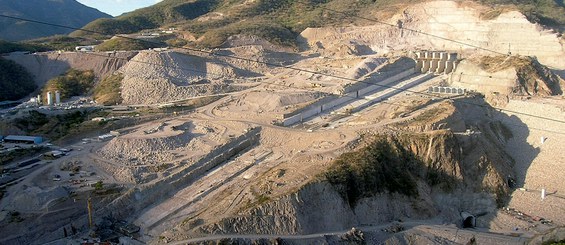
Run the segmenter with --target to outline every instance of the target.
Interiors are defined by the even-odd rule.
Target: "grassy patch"
[[[108,40],[96,46],[96,49],[99,51],[133,50],[142,50],[152,48],[162,47],[166,46],[166,44],[153,41],[149,41],[137,40],[126,38],[119,37],[115,37]]]
[[[123,74],[117,74],[113,75],[110,75],[105,78],[99,83],[98,83],[94,89],[93,96],[97,103],[105,105],[114,105],[118,104],[122,102],[121,93],[121,86],[123,78]]]
[[[0,54],[13,52],[20,51],[37,52],[46,51],[50,49],[49,47],[40,44],[30,43],[16,42],[12,42],[1,40],[0,41]]]

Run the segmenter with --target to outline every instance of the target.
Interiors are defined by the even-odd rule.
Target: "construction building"
[[[39,144],[43,142],[43,138],[38,136],[24,136],[14,135],[11,135],[7,136],[2,140],[6,143],[18,143],[35,144]]]

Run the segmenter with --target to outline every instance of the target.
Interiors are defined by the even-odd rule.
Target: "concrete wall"
[[[458,56],[457,53],[451,53],[440,51],[417,51],[413,53],[417,62],[416,69],[417,70],[423,73],[432,72],[430,73],[447,74],[452,73],[455,68]]]
[[[381,85],[387,85],[394,82],[407,77],[415,73],[415,69],[411,69],[404,71],[386,79],[380,82],[378,82],[379,85],[371,85],[371,86],[361,89],[358,92],[358,96],[363,96],[376,90],[377,90],[384,87],[382,86],[378,86]]]
[[[322,100],[314,104],[307,107],[307,109],[303,109],[301,112],[288,117],[283,120],[283,126],[289,126],[303,121],[324,112],[330,111],[336,107],[340,106],[360,97],[384,87],[378,85],[387,85],[393,83],[409,76],[415,73],[414,67],[408,69],[396,74],[374,84],[379,84],[377,85],[370,85],[355,91],[350,92],[340,97],[333,97],[328,100]]]
[[[434,86],[428,88],[428,93],[432,93],[449,94],[455,94],[460,95],[464,94],[468,91],[467,89],[451,87],[446,87]]]

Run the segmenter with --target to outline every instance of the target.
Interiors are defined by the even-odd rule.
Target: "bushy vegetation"
[[[55,91],[59,91],[61,95],[61,100],[75,96],[83,95],[88,92],[93,88],[95,80],[95,76],[92,70],[86,71],[81,71],[73,69],[70,69],[66,74],[56,77],[48,81],[44,88],[43,87],[42,95],[44,95],[50,90],[53,94]],[[44,103],[47,99],[45,95]]]
[[[15,52],[18,51],[39,52],[46,51],[50,49],[49,47],[40,44],[30,43],[9,42],[9,41],[0,40],[0,54],[7,53]]]
[[[153,41],[149,42],[138,40],[120,37],[116,37],[108,40],[101,44],[96,46],[97,51],[105,51],[128,50],[141,50],[151,48],[162,47],[167,45],[161,44],[153,42]]]
[[[52,50],[57,50],[74,51],[76,46],[95,45],[101,43],[101,41],[90,39],[77,37],[73,37],[61,35],[54,36],[37,39],[31,40],[25,43],[31,45],[36,45],[41,47],[45,47],[46,50],[41,51]]]
[[[448,182],[450,186],[455,182],[454,179],[441,171],[427,166],[420,158],[404,147],[400,141],[394,138],[380,137],[365,147],[357,151],[343,154],[337,159],[334,162],[324,176],[327,181],[332,184],[344,199],[353,207],[361,198],[373,196],[378,193],[397,193],[412,197],[418,196],[417,183],[421,181],[433,186],[441,185]]]
[[[565,4],[563,0],[480,0],[479,2],[487,4],[495,5],[499,5],[514,6],[520,10],[523,14],[527,16],[530,21],[540,23],[557,29],[564,30],[565,22]]]
[[[89,36],[93,37],[110,36],[117,34],[125,34],[134,33],[144,29],[152,29],[166,24],[180,21],[193,19],[210,11],[220,1],[212,0],[199,0],[188,2],[184,0],[170,0],[163,1],[150,7],[140,9],[120,16],[112,19],[105,18],[96,20],[87,25],[82,29],[91,30],[99,34],[81,31],[72,32],[71,36]],[[100,35],[101,32],[105,35]]]
[[[40,135],[51,140],[57,140],[71,134],[91,130],[100,126],[95,122],[90,121],[89,119],[98,116],[103,112],[89,111],[76,111],[58,115],[51,116],[34,110],[30,110],[28,115],[18,118],[13,121],[13,125],[27,134],[34,135]]]
[[[239,22],[227,26],[206,32],[202,41],[201,42],[202,45],[208,47],[217,47],[223,44],[228,37],[238,34],[253,35],[269,40],[273,43],[288,46],[294,45],[294,41],[296,34],[291,32],[290,30],[278,24],[267,21],[259,20],[253,20],[249,21]]]
[[[0,101],[11,100],[17,100],[22,98],[33,92],[36,88],[33,78],[24,67],[21,66],[12,61],[0,57]]]
[[[138,10],[118,17],[114,19],[100,19],[89,24],[84,28],[109,35],[124,33],[133,33],[146,29],[152,29],[163,26],[174,24],[198,37],[205,37],[194,44],[206,47],[216,47],[222,44],[229,35],[238,34],[256,35],[275,43],[293,46],[298,33],[309,27],[316,27],[338,25],[345,25],[350,23],[369,24],[375,24],[373,22],[356,18],[355,14],[375,19],[375,12],[396,13],[404,4],[415,4],[410,0],[386,0],[382,1],[368,0],[259,0],[255,1],[233,0],[197,0],[188,2],[181,0],[167,0],[150,7]],[[476,0],[483,3],[500,6],[508,6],[519,9],[533,21],[560,28],[565,25],[565,8],[562,2],[550,0]],[[221,18],[202,21],[193,19],[211,12],[223,13]],[[90,36],[94,34],[79,31],[72,34],[78,36]]]
[[[0,154],[0,165],[2,165],[24,157],[36,154],[46,150],[46,148],[44,147],[37,147],[33,148],[22,148],[13,150],[6,153]]]
[[[118,104],[122,102],[121,93],[121,86],[123,78],[123,74],[117,74],[115,75],[111,75],[105,78],[94,88],[94,92],[93,96],[97,103],[107,105],[113,105]]]

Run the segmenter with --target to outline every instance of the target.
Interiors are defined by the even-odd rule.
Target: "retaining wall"
[[[321,100],[307,107],[300,112],[288,117],[283,120],[283,126],[289,126],[303,121],[306,119],[327,111],[356,99],[360,97],[375,91],[384,87],[381,85],[387,85],[409,76],[416,72],[413,67],[409,69],[388,77],[380,81],[375,83],[375,85],[370,85],[355,91],[350,92],[340,97],[332,97],[326,100]]]

